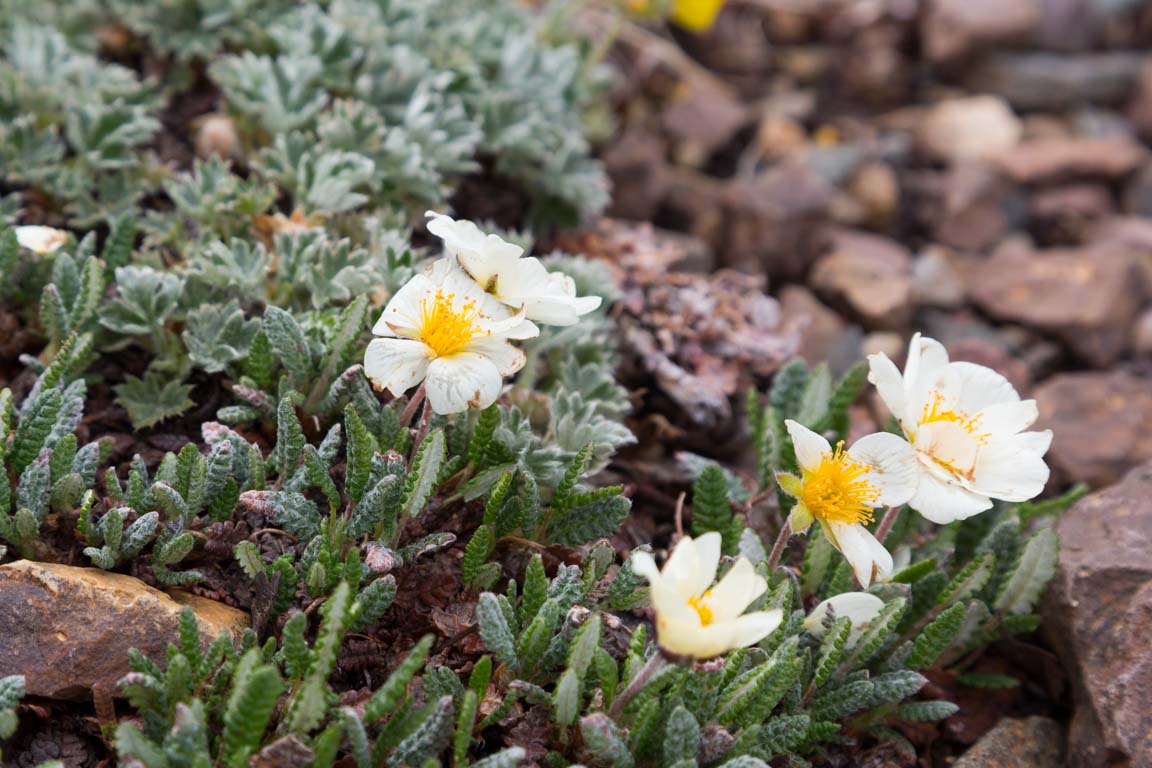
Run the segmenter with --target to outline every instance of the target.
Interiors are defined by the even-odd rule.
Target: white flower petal
[[[435,294],[436,284],[423,274],[416,274],[392,296],[372,330],[375,336],[391,336],[400,335],[411,338],[418,337],[422,315],[422,303],[425,298]]]
[[[701,570],[700,559],[695,542],[690,536],[684,536],[675,546],[665,562],[661,574],[664,581],[674,586],[685,601],[700,595],[705,590],[695,587],[700,580],[698,575]],[[711,584],[710,580],[703,588]]]
[[[851,619],[853,630],[853,635],[858,636],[875,618],[883,608],[885,602],[876,596],[865,592],[852,592],[840,594],[819,603],[805,619],[803,625],[808,632],[817,637],[822,637],[826,632],[823,622],[830,609],[836,618],[847,617]]]
[[[1004,437],[1019,433],[1031,426],[1039,416],[1035,399],[1021,401],[1006,401],[993,404],[986,407],[978,413],[978,425],[975,431],[997,437]]]
[[[711,612],[716,622],[733,620],[742,613],[754,600],[767,591],[767,581],[757,573],[748,558],[740,557],[715,587],[711,589],[704,603]]]
[[[957,520],[962,520],[989,509],[993,506],[988,497],[976,494],[958,485],[946,483],[929,473],[923,473],[921,477],[915,494],[908,504],[928,520],[938,524],[947,524]]]
[[[429,364],[426,381],[426,394],[433,410],[440,415],[462,412],[470,407],[482,409],[492,404],[499,395],[502,385],[502,379],[495,363],[482,356],[468,351],[453,356],[436,358]]]
[[[729,649],[733,649],[750,646],[759,642],[777,629],[783,620],[783,612],[777,609],[765,611],[758,611],[742,615],[730,622]]]
[[[875,386],[881,398],[891,412],[898,418],[903,417],[905,405],[904,378],[894,363],[883,353],[868,355],[869,370],[868,381]]]
[[[428,371],[431,351],[424,343],[415,340],[394,338],[377,338],[370,342],[365,352],[364,367],[365,373],[376,387],[388,389],[394,396],[399,396],[423,380]]]
[[[906,392],[914,388],[922,381],[935,381],[949,364],[949,357],[944,347],[937,340],[916,333],[910,341],[908,357],[905,367],[904,375],[906,387]]]
[[[949,366],[959,375],[959,391],[957,403],[959,409],[969,414],[974,414],[995,403],[1014,402],[1020,399],[1015,389],[1005,377],[992,369],[976,364],[962,361],[953,363]]]
[[[697,556],[698,568],[693,585],[695,590],[693,594],[697,596],[702,595],[715,581],[720,558],[722,553],[722,538],[718,532],[713,531],[704,534],[694,539],[694,545]]]
[[[825,438],[791,419],[785,421],[786,426],[793,443],[797,460],[802,469],[814,470],[822,463],[824,455],[831,453],[831,446]]]
[[[975,466],[980,446],[977,438],[960,424],[953,421],[935,421],[919,426],[914,443],[915,448],[924,457],[924,461],[934,461],[950,472],[969,473]]]
[[[892,573],[893,562],[891,555],[877,539],[862,525],[832,521],[827,524],[832,529],[830,538],[848,561],[852,567],[860,586],[867,588],[875,575],[877,579],[884,579]]]
[[[876,506],[892,506],[906,503],[913,495],[919,480],[920,469],[915,450],[904,438],[888,433],[876,433],[860,438],[848,451],[849,456],[854,460],[869,466],[868,481],[879,488],[880,493]]]
[[[656,565],[655,561],[651,554],[645,551],[633,551],[629,557],[628,562],[631,563],[631,570],[638,575],[643,577],[650,583],[655,583],[660,577],[660,572]]]
[[[15,231],[16,238],[19,245],[39,255],[46,255],[54,252],[67,242],[68,233],[63,230],[37,225],[16,226]]]
[[[522,369],[526,361],[526,355],[522,350],[508,343],[498,336],[483,336],[475,339],[466,346],[465,351],[479,354],[489,359],[497,368],[501,376],[509,376]]]
[[[983,447],[976,464],[974,478],[971,484],[972,490],[980,494],[1013,502],[1026,501],[1040,494],[1049,480],[1049,469],[1043,458],[1051,439],[1051,431],[1018,434],[994,441]]]

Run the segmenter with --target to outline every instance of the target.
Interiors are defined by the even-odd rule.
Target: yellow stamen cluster
[[[879,496],[879,490],[866,479],[868,467],[854,460],[847,454],[842,440],[832,452],[823,454],[821,464],[814,470],[804,470],[800,499],[813,516],[825,522],[831,521],[852,524],[867,524],[873,521],[872,511]]]
[[[688,602],[691,607],[695,609],[700,619],[702,626],[707,626],[711,624],[714,618],[713,613],[709,607],[704,602],[711,596],[711,590],[707,590],[702,596],[689,598]]]
[[[434,297],[424,299],[421,304],[421,315],[420,338],[426,344],[440,357],[447,357],[460,353],[481,331],[477,323],[478,314],[475,301],[470,301],[457,308],[453,306],[454,294],[445,294],[438,289]]]
[[[970,416],[964,411],[944,408],[944,395],[938,391],[933,391],[929,402],[925,404],[919,421],[919,425],[936,422],[954,422],[979,441],[983,442],[989,435],[977,433],[980,425],[978,417]]]

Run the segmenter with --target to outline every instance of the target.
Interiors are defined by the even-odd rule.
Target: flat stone
[[[1001,248],[989,258],[965,270],[968,295],[982,310],[999,319],[1016,322],[1036,330],[1054,335],[1085,360],[1099,366],[1111,364],[1120,358],[1128,347],[1132,324],[1146,296],[1140,269],[1130,251],[1112,244],[1104,243],[1076,249],[1031,250],[1024,248]]]
[[[702,161],[729,142],[741,128],[749,122],[750,116],[748,107],[718,81],[707,78],[686,80],[677,89],[671,101],[664,109],[661,120],[664,131],[674,144],[681,145],[678,151],[690,155],[692,159]]]
[[[978,158],[989,158],[1012,149],[1019,143],[1022,132],[1021,123],[1005,100],[990,94],[948,100],[935,105],[930,109],[920,127],[917,138],[922,149],[930,155],[947,160]]]
[[[957,761],[953,764],[953,768],[1060,768],[1064,765],[1062,729],[1058,723],[1046,717],[1030,717],[1020,719],[1006,718],[987,733]]]
[[[605,148],[602,158],[605,168],[612,182],[613,192],[611,210],[613,216],[633,219],[648,220],[653,218],[667,191],[667,167],[664,144],[659,136],[653,133],[633,129]]]
[[[771,279],[800,277],[807,270],[815,256],[815,236],[824,222],[836,188],[808,162],[791,158],[774,166],[765,173],[750,177],[738,177],[726,186],[723,198],[724,222],[717,251],[722,264],[751,272],[766,272]]]
[[[850,325],[837,313],[824,304],[808,289],[799,285],[792,284],[782,287],[779,296],[782,313],[786,323],[794,325],[799,331],[799,341],[797,355],[813,366],[826,361],[835,374],[840,374],[862,358],[862,332],[858,326]]]
[[[1118,480],[1131,468],[1152,459],[1152,381],[1123,371],[1108,372],[1081,372],[1060,374],[1043,383],[1034,391],[1040,414],[1039,427],[1053,429],[1054,439],[1048,457],[1049,464],[1066,480],[1086,483],[1093,487],[1103,487]]]
[[[1111,51],[1098,53],[1000,52],[983,56],[968,69],[964,83],[969,91],[1002,95],[1015,109],[1056,111],[1081,106],[1085,103],[1108,105],[1122,105],[1128,99],[1139,78],[1145,55],[1136,51]],[[995,3],[1004,8],[1005,3]]]
[[[913,299],[917,305],[946,308],[957,308],[963,305],[965,300],[965,289],[963,279],[959,271],[954,265],[950,252],[941,246],[928,246],[912,262],[912,281]]]
[[[833,233],[831,250],[817,261],[810,276],[810,283],[813,288],[847,304],[862,320],[866,326],[879,329],[899,329],[910,320],[912,308],[911,259],[906,249],[897,242],[880,236],[858,231],[842,230]]]
[[[1071,678],[1075,708],[1068,736],[1068,764],[1075,767],[1152,766],[1152,655],[1148,651],[1152,630],[1152,508],[1152,465],[1146,464],[1130,472],[1119,484],[1084,498],[1061,517],[1056,528],[1061,543],[1059,566],[1044,604],[1044,627]]]
[[[168,595],[132,577],[96,569],[22,560],[0,566],[0,624],[5,634],[0,646],[0,675],[25,674],[27,694],[60,699],[86,699],[94,685],[115,693],[117,681],[129,672],[127,650],[134,647],[155,661],[163,662],[168,643],[176,640],[180,613],[184,606],[191,607],[198,617],[201,642],[207,646],[225,629],[237,638],[251,624],[247,613],[179,590]]]
[[[1147,151],[1140,144],[1124,136],[1113,137],[1049,138],[1026,141],[1013,150],[998,157],[998,164],[1011,177],[1020,183],[1031,184],[1047,183],[1082,178],[1119,179],[1137,170],[1147,158]]]
[[[922,18],[921,36],[928,58],[934,61],[954,59],[971,52],[978,47],[1023,39],[1033,30],[1039,20],[1040,12],[1038,0],[1017,0],[1007,3],[997,0],[931,0]]]

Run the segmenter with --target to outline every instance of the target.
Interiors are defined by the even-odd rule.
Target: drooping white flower
[[[863,592],[850,592],[834,596],[818,604],[804,620],[803,625],[808,632],[817,637],[822,637],[825,633],[824,620],[830,611],[835,618],[848,617],[851,621],[852,627],[848,641],[849,646],[854,645],[864,631],[868,629],[871,623],[884,607],[884,602],[877,596]]]
[[[507,340],[529,338],[539,333],[536,327],[525,323],[522,312],[514,313],[481,290],[467,275],[444,260],[414,277],[391,298],[372,331],[378,337],[368,344],[364,364],[366,374],[377,388],[386,388],[397,396],[423,381],[429,403],[436,413],[447,414],[489,406],[500,394],[503,378],[519,370],[525,364],[525,354]]]
[[[713,658],[733,649],[757,643],[777,628],[782,620],[782,612],[778,610],[744,613],[748,606],[768,589],[765,579],[756,573],[750,561],[740,556],[719,583],[713,587],[721,555],[721,537],[719,533],[709,532],[695,539],[686,536],[676,546],[662,570],[658,569],[652,556],[645,552],[635,552],[629,557],[634,572],[646,578],[651,586],[650,595],[656,618],[657,641],[668,654],[699,659]]]
[[[458,264],[490,294],[513,309],[523,309],[528,320],[554,325],[573,325],[583,315],[593,311],[600,306],[602,299],[597,296],[577,297],[574,282],[570,276],[557,272],[550,272],[536,257],[523,257],[523,249],[493,234],[485,234],[471,221],[455,220],[448,216],[429,211],[428,231],[442,239],[449,254],[457,260]]]
[[[14,231],[19,245],[39,255],[44,255],[52,253],[57,250],[67,242],[68,233],[62,230],[44,226],[35,225],[17,226]]]
[[[849,561],[860,584],[867,587],[874,578],[884,578],[892,572],[892,557],[879,541],[864,526],[873,521],[873,510],[878,507],[899,505],[908,501],[915,492],[918,479],[915,452],[907,442],[895,435],[880,432],[862,438],[846,451],[842,442],[833,449],[825,438],[794,421],[786,420],[802,477],[783,474],[778,476],[781,487],[798,500],[790,515],[792,530],[799,532],[806,530],[814,518],[820,522],[829,540]]]
[[[903,375],[883,353],[869,356],[870,378],[916,451],[921,475],[918,491],[908,504],[934,523],[943,524],[975,515],[992,507],[992,498],[1015,502],[1031,499],[1042,491],[1050,474],[1043,458],[1053,439],[1051,431],[1025,431],[1039,417],[1035,400],[1021,400],[1015,389],[1002,375],[986,367],[966,362],[951,362],[941,343],[917,334],[912,338]]]

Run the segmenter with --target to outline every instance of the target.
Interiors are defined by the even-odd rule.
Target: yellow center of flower
[[[844,449],[844,444],[841,440],[832,452],[823,453],[821,464],[813,470],[804,470],[800,499],[812,515],[824,522],[831,521],[852,524],[864,524],[872,522],[872,510],[879,496],[879,490],[867,480],[868,467],[852,459]]]
[[[933,390],[930,401],[924,405],[919,425],[937,422],[950,422],[955,423],[979,441],[983,442],[988,436],[987,434],[979,434],[979,417],[969,416],[965,411],[945,408],[944,404],[945,398],[941,392]]]
[[[445,294],[438,289],[434,297],[424,299],[421,304],[421,318],[420,339],[436,352],[437,357],[449,357],[462,351],[481,330],[477,323],[478,314],[475,301],[469,301],[457,309],[453,305],[454,294]]]
[[[688,600],[689,605],[696,611],[700,619],[702,626],[707,626],[711,624],[714,618],[712,610],[704,603],[711,595],[711,590],[707,590],[702,596],[693,597]]]

